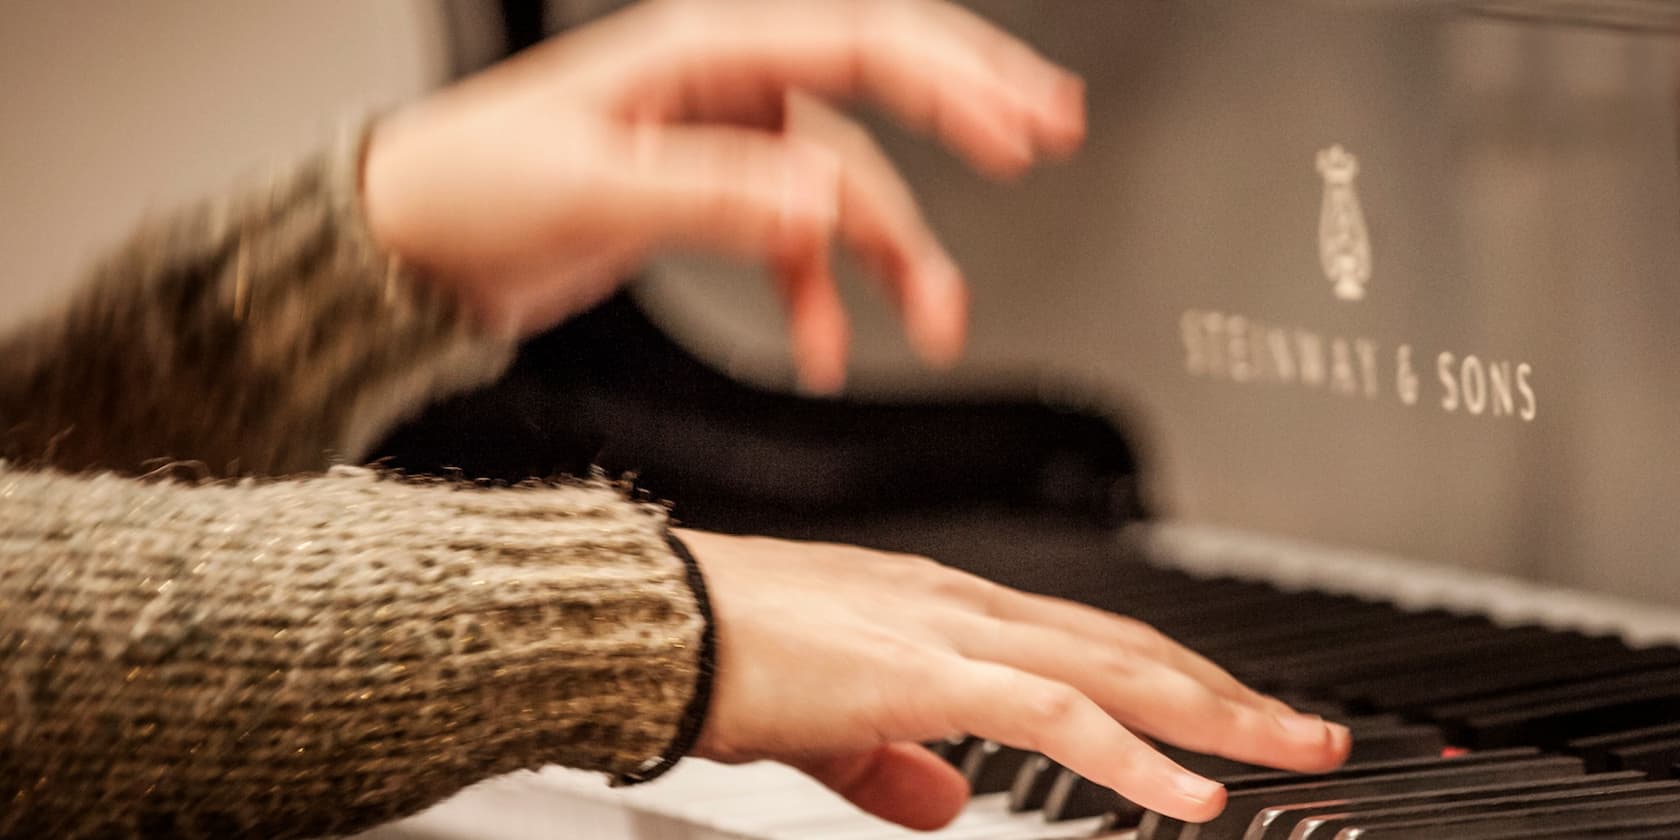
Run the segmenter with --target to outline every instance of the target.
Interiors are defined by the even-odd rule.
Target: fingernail
[[[1293,740],[1316,743],[1324,743],[1329,734],[1328,725],[1323,719],[1316,716],[1291,714],[1278,716],[1277,720],[1279,725]]]
[[[1216,799],[1224,788],[1220,783],[1188,773],[1180,773],[1175,776],[1173,783],[1174,789],[1183,797],[1199,802],[1210,802]]]
[[[1351,749],[1351,732],[1346,726],[1328,722],[1327,727],[1330,734],[1330,741],[1334,751],[1343,755]]]
[[[1081,105],[1083,94],[1083,81],[1078,77],[1062,71],[1052,70],[1041,75],[1037,83],[1036,100],[1033,105],[1039,112],[1054,118],[1063,118]]]

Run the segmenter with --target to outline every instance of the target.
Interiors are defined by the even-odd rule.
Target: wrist
[[[716,667],[716,642],[715,623],[705,579],[699,564],[675,528],[666,528],[666,541],[671,550],[684,564],[687,582],[693,596],[702,624],[696,663],[696,676],[692,694],[685,708],[674,737],[662,755],[629,772],[617,776],[614,781],[620,785],[638,784],[655,779],[667,772],[682,758],[694,751],[709,713]]]
[[[449,234],[427,209],[443,199],[428,195],[426,174],[436,166],[427,163],[425,145],[427,129],[419,123],[419,115],[411,108],[379,119],[367,131],[361,154],[357,185],[363,224],[377,249],[401,262],[415,282],[438,288],[459,300],[471,317],[499,333],[501,307],[463,273],[451,269],[439,256],[435,243]]]

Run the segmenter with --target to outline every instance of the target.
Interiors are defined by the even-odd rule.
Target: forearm
[[[334,460],[355,462],[388,426],[427,401],[486,382],[502,372],[511,356],[511,340],[484,332],[451,295],[417,280],[369,236],[358,205],[360,137],[346,137],[339,144],[261,187],[193,207],[147,226],[96,268],[64,308],[0,341],[0,457],[69,469],[104,468],[132,472],[170,461],[196,461],[212,475],[281,474],[318,470]]]
[[[309,836],[349,831],[411,813],[481,778],[546,762],[630,774],[671,750],[694,697],[704,621],[682,563],[667,545],[663,513],[599,484],[486,490],[385,480],[355,469],[307,480],[189,486],[0,467],[0,746],[0,833],[8,836],[207,835]]]

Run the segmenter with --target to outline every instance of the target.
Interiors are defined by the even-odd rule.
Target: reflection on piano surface
[[[1094,383],[1094,392],[1140,409],[1132,418],[997,395],[934,400],[895,392],[813,401],[738,382],[683,349],[624,297],[532,344],[504,383],[437,408],[383,447],[397,466],[509,479],[597,464],[635,473],[689,525],[919,552],[1024,589],[1070,598],[1147,620],[1257,686],[1354,729],[1354,760],[1337,773],[1302,777],[1174,750],[1174,758],[1227,784],[1231,804],[1216,822],[1192,827],[1145,812],[1032,753],[968,738],[936,747],[971,780],[976,801],[940,838],[1009,838],[1676,838],[1680,823],[1680,611],[1559,588],[1562,584],[1680,604],[1680,576],[1666,562],[1680,546],[1680,455],[1671,444],[1680,373],[1667,326],[1680,309],[1680,189],[1672,88],[1680,4],[1670,0],[1138,2],[974,3],[1091,75],[1094,143],[1083,169],[1028,185],[1013,213],[972,210],[1011,199],[960,180],[918,148],[894,146],[980,288],[976,351],[983,362],[1034,362]],[[492,781],[366,840],[555,836],[627,839],[903,837],[785,767],[691,762],[650,786],[610,791],[593,776],[554,769]],[[1360,155],[1358,211],[1351,168],[1336,167],[1337,212],[1362,214],[1338,248],[1374,262],[1350,274],[1371,287],[1337,299],[1319,268],[1320,181],[1313,154],[1345,143]],[[1305,390],[1295,354],[1288,371],[1238,365],[1235,353],[1269,350],[1272,326],[1331,345],[1346,335],[1347,393]],[[642,302],[659,314],[753,310],[733,289],[675,269]],[[1515,376],[1534,374],[1529,410],[1482,414],[1470,398],[1494,376]],[[751,329],[676,315],[672,331],[750,349]],[[1222,313],[1217,330],[1180,331],[1185,313]],[[1419,366],[1409,399],[1399,360]]]

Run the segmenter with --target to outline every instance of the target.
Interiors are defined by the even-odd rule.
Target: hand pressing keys
[[[969,795],[961,774],[918,742],[967,733],[1045,755],[1151,810],[1188,821],[1210,820],[1224,807],[1223,787],[1177,766],[1130,730],[1193,750],[1306,773],[1331,769],[1345,760],[1351,743],[1346,728],[1303,714],[1243,686],[1219,668],[1139,622],[1056,599],[1021,593],[921,558],[844,546],[678,531],[704,570],[711,591],[718,638],[718,667],[712,706],[695,752],[726,763],[770,758],[796,766],[876,816],[914,828],[933,829],[955,817]]]

